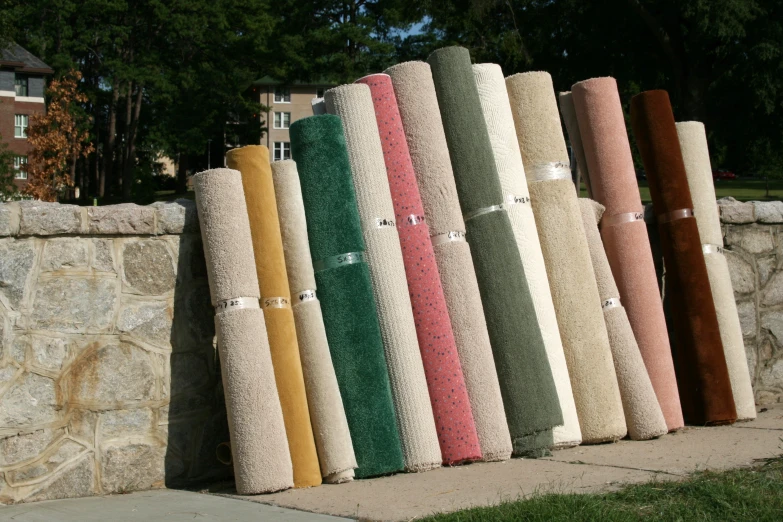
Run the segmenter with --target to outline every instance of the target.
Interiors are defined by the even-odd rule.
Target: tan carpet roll
[[[316,285],[308,239],[305,214],[300,184],[295,161],[285,159],[271,164],[289,285],[291,290],[293,310],[311,419],[322,475],[326,483],[337,483],[351,480],[354,475],[353,469],[357,467],[348,425],[327,340],[320,303],[316,295]]]
[[[229,169],[215,169],[194,175],[194,186],[208,273],[212,303],[218,307],[215,319],[222,378],[227,410],[237,492],[241,494],[256,494],[276,491],[293,487],[293,472],[282,412],[277,390],[263,314],[258,306],[259,290],[248,217],[240,173]]]
[[[346,142],[366,248],[365,256],[370,271],[384,345],[406,469],[410,471],[422,471],[441,466],[441,454],[421,357],[418,344],[393,206],[369,87],[362,84],[340,86],[326,91],[325,98],[327,112],[340,116],[343,122]]]
[[[727,262],[722,252],[714,248],[704,255],[719,325],[720,334],[730,379],[738,420],[750,420],[756,418],[755,401],[749,373],[743,338]],[[713,181],[706,134],[702,122],[677,122],[677,131],[686,171],[687,180],[692,196],[695,216],[702,244],[723,247],[723,241]]]
[[[518,140],[528,182],[533,208],[566,358],[584,443],[593,443],[618,440],[626,435],[627,431],[606,328],[603,318],[598,291],[577,198],[570,176],[569,162],[550,75],[544,72],[529,72],[511,76],[506,79]],[[562,178],[534,181],[549,170],[559,174]]]
[[[437,99],[429,65],[424,62],[405,62],[384,71],[391,76],[427,220],[433,239],[434,250],[472,410],[484,461],[507,460],[513,451],[477,282],[469,246],[464,240],[465,228],[461,212]],[[453,240],[447,240],[450,234]]]
[[[557,390],[558,397],[565,424],[554,429],[555,447],[567,447],[577,445],[581,442],[581,432],[561,339],[532,208],[509,101],[501,68],[496,64],[480,64],[472,66],[479,93],[482,110],[487,127],[502,190],[506,199],[507,210],[521,258]]]
[[[625,310],[620,300],[619,291],[615,283],[597,225],[605,209],[602,205],[592,200],[581,198],[579,202],[592,262],[595,273],[611,348],[629,436],[634,440],[645,440],[657,437],[667,433],[668,429]]]

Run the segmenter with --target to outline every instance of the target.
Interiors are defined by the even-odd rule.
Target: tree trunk
[[[188,157],[184,152],[179,154],[177,169],[177,194],[183,194],[187,192],[187,179]]]
[[[124,201],[130,201],[132,194],[132,187],[135,180],[134,172],[135,170],[135,145],[143,96],[143,84],[138,84],[133,110],[130,127],[127,134],[126,143],[125,166],[123,174],[123,197]]]
[[[99,183],[98,196],[102,198],[106,197],[110,194],[114,179],[113,173],[114,151],[116,140],[117,116],[117,107],[119,100],[119,86],[117,80],[112,81],[112,101],[109,110],[109,117],[107,129],[106,145],[103,157],[103,167]]]

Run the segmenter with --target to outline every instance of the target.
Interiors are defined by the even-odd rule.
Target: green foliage
[[[3,140],[2,134],[0,137],[0,201],[3,201],[14,198],[18,192],[14,184],[15,171],[13,163],[15,155],[9,150],[7,145]]]

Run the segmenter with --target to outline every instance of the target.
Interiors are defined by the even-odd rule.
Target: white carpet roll
[[[258,304],[259,290],[247,211],[240,172],[228,169],[214,169],[197,174],[193,179],[213,305],[218,306],[215,320],[222,377],[227,410],[237,491],[241,494],[267,493],[293,487],[293,471],[280,403],[277,391],[263,314]]]
[[[423,471],[440,466],[442,459],[431,404],[417,338],[395,217],[370,89],[364,83],[340,86],[326,91],[325,98],[327,111],[342,118],[366,249],[365,257],[369,267],[384,345],[405,463],[407,471]]]
[[[534,216],[509,101],[502,70],[498,64],[481,64],[472,66],[479,92],[482,110],[487,126],[501,185],[506,201],[507,209],[538,319],[555,383],[565,424],[554,429],[555,447],[567,447],[577,445],[581,442],[581,433],[563,348]]]
[[[478,286],[469,245],[465,240],[465,228],[459,203],[450,159],[430,67],[426,62],[406,62],[393,66],[385,71],[392,79],[426,217],[433,239],[433,245],[464,376],[484,461],[506,460],[511,456],[512,446]],[[441,241],[451,233],[454,241]]]
[[[285,159],[271,164],[288,278],[292,299],[292,305],[310,414],[322,475],[326,482],[335,483],[351,480],[357,466],[347,421],[328,345],[320,304],[316,296],[316,286],[307,233],[305,213],[295,161]]]
[[[709,253],[705,252],[705,261],[719,324],[719,328],[736,408],[738,420],[750,420],[756,418],[755,401],[749,373],[743,338],[727,262],[723,254],[714,248],[707,247]],[[678,135],[686,170],[687,181],[691,192],[698,229],[702,244],[723,247],[723,236],[721,231],[705,129],[702,122],[680,122],[676,124]]]

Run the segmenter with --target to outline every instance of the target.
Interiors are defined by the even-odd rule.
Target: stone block
[[[94,270],[106,272],[115,272],[114,256],[113,249],[113,241],[109,239],[93,239],[93,257],[92,266]]]
[[[56,399],[55,383],[52,379],[31,373],[25,373],[16,380],[0,400],[0,427],[17,427],[47,423],[57,420],[60,406]]]
[[[69,333],[78,333],[107,331],[111,330],[114,311],[117,305],[117,280],[113,278],[93,277],[58,277],[39,280],[33,310],[30,317],[33,328]]]
[[[729,227],[725,239],[726,244],[731,247],[739,247],[749,254],[760,254],[773,251],[775,246],[773,232],[771,227],[763,226],[750,226],[746,227]]]
[[[76,238],[52,238],[47,241],[44,247],[41,265],[41,271],[55,271],[64,268],[69,268],[86,267],[88,262],[88,243],[84,240]]]
[[[20,214],[19,203],[0,203],[0,236],[10,236],[19,234]]]
[[[4,388],[6,385],[12,381],[18,370],[17,366],[10,365],[0,368],[0,389]]]
[[[123,272],[125,281],[131,290],[144,295],[159,295],[174,289],[176,277],[175,263],[166,246],[166,242],[162,240],[150,239],[148,240],[135,240],[126,242],[123,247]]]
[[[718,200],[720,219],[722,223],[731,224],[743,224],[752,223],[756,221],[754,213],[754,206],[750,203],[739,202],[734,197],[725,197]]]
[[[766,284],[773,272],[777,264],[777,256],[769,256],[767,257],[756,258],[756,262],[757,270],[759,278],[759,283],[762,287]]]
[[[751,338],[755,336],[757,327],[756,310],[755,301],[745,301],[737,304],[737,308],[741,326],[743,337],[747,338]]]
[[[64,439],[60,443],[56,451],[46,458],[5,473],[10,484],[18,483],[35,479],[49,475],[53,476],[64,463],[75,458],[86,449],[76,442],[69,439]]]
[[[169,348],[171,343],[173,311],[171,305],[165,301],[158,301],[140,302],[132,301],[122,305],[117,322],[117,330],[154,345]]]
[[[756,287],[756,280],[753,266],[744,259],[739,254],[730,251],[726,251],[725,255],[728,263],[732,285],[735,295],[747,294],[753,292]]]
[[[28,433],[6,436],[0,439],[0,466],[7,466],[16,464],[25,460],[32,459],[41,453],[55,440],[63,435],[65,429],[50,429],[41,429]]]
[[[756,370],[758,362],[758,357],[753,343],[745,343],[745,351],[749,374],[751,385],[755,388],[756,378]]]
[[[184,285],[178,290],[173,312],[174,313],[172,339],[172,349],[179,352],[186,351],[207,351],[211,349],[215,333],[214,324],[214,310],[211,304],[209,288],[206,282]]]
[[[84,409],[72,408],[68,426],[70,435],[75,438],[84,442],[94,443],[96,435],[96,428],[99,413]]]
[[[767,306],[773,306],[783,304],[783,272],[776,272],[765,286],[762,294],[761,303]]]
[[[94,460],[90,455],[86,455],[73,464],[60,470],[53,479],[24,500],[28,502],[69,498],[75,498],[89,496],[95,493],[94,480]]]
[[[777,345],[779,348],[783,347],[783,311],[772,310],[774,311],[766,311],[762,312],[760,317],[761,327],[769,332],[772,337],[777,341]],[[783,385],[783,381],[781,381],[781,385]]]
[[[88,223],[88,232],[93,234],[147,235],[155,233],[155,209],[147,206],[141,206],[131,203],[122,203],[124,204],[87,207]]]
[[[142,348],[126,343],[119,344],[103,346],[94,351],[87,351],[72,364],[68,377],[68,389],[70,393],[70,400],[74,403],[99,409],[109,408],[114,409],[131,406],[140,401],[154,400],[157,375],[151,358]]]
[[[18,309],[32,278],[32,273],[36,255],[33,240],[18,240],[10,238],[0,240],[0,291],[8,300],[12,308]]]
[[[29,347],[30,347],[30,340],[28,335],[17,335],[11,343],[10,355],[12,359],[21,365],[25,363]]]
[[[760,365],[759,374],[759,384],[766,388],[783,389],[783,359],[779,359],[777,360],[769,361]]]
[[[20,235],[36,235],[43,236],[63,234],[77,234],[81,232],[81,210],[79,206],[37,201],[23,201],[19,203],[21,212],[20,223]]]
[[[756,219],[757,222],[761,223],[770,224],[783,223],[783,202],[779,201],[763,202],[755,201],[750,203],[753,205]]]
[[[131,410],[119,410],[107,411],[100,414],[100,431],[102,440],[106,440],[114,438],[130,437],[134,436],[139,437],[150,434],[152,430],[152,421],[153,417],[152,412],[149,408],[140,408]]]
[[[166,451],[165,444],[156,440],[149,440],[130,443],[110,443],[101,446],[101,482],[104,492],[111,493],[164,487],[165,476],[164,463]]]
[[[68,344],[66,339],[54,337],[32,336],[31,341],[32,362],[36,366],[44,370],[55,371],[62,369],[64,363],[68,356]]]
[[[171,234],[196,233],[200,230],[195,201],[187,199],[179,199],[173,202],[155,202],[150,206],[156,209],[158,213],[157,226],[157,234]]]

